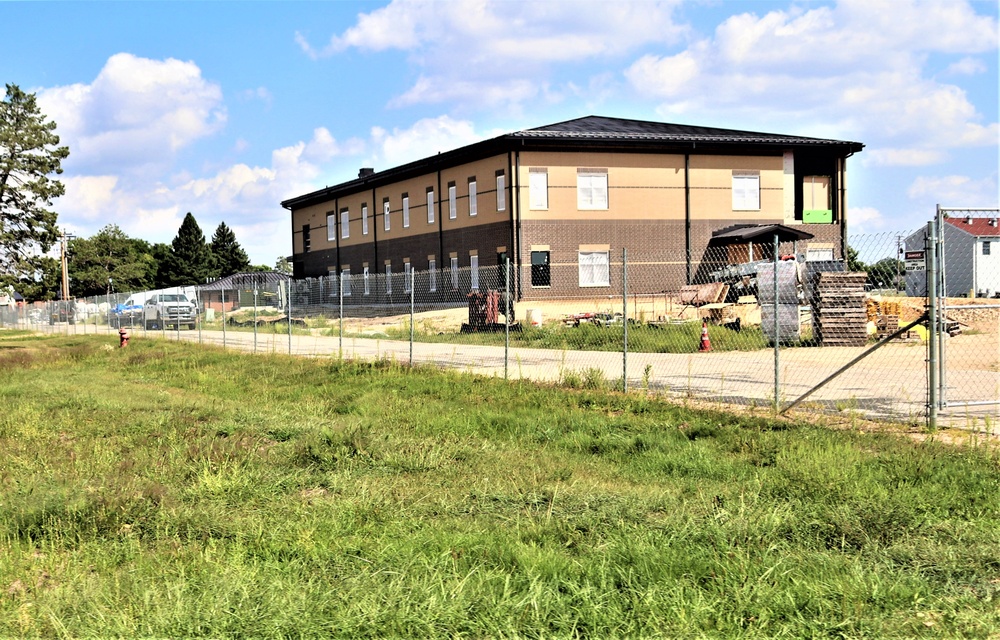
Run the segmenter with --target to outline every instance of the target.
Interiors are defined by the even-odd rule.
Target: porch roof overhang
[[[779,224],[752,224],[750,225],[741,225],[713,232],[710,243],[717,246],[721,245],[740,244],[751,242],[763,242],[772,241],[777,233],[779,242],[788,242],[812,239],[814,235],[805,231]]]

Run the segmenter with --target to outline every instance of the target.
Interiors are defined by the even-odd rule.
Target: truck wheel
[[[189,330],[196,330],[197,326],[196,323],[192,323],[188,325]]]

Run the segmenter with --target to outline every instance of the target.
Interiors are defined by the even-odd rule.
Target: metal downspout
[[[685,154],[684,192],[685,194],[685,244],[686,266],[686,284],[692,284],[692,255],[691,232],[690,184],[689,180],[690,168],[690,154]]]
[[[511,152],[508,150],[508,173],[512,176],[510,188],[512,192],[512,209],[510,214],[511,220],[512,248],[514,249],[516,277],[516,300],[520,301],[523,297],[521,282],[523,267],[521,249],[523,237],[522,232],[520,210],[520,191],[519,184],[520,162],[519,151],[515,152],[513,162]],[[518,187],[514,187],[515,178],[518,182]]]
[[[378,226],[375,222],[375,218],[374,214],[375,210],[375,205],[374,201],[375,195],[375,190],[373,186],[372,193],[372,199],[373,201],[371,206],[373,239],[372,241],[373,245],[373,263],[370,269],[374,267],[376,276],[382,270],[379,268],[378,253]]]
[[[446,260],[445,249],[445,242],[443,228],[443,213],[441,205],[442,200],[441,187],[441,173],[440,168],[436,172],[436,181],[437,185],[434,197],[434,204],[436,220],[438,225],[439,241],[439,247],[442,271],[446,268],[445,265],[450,265],[450,260]],[[441,294],[442,298],[446,295],[445,291],[449,288],[441,286]]]

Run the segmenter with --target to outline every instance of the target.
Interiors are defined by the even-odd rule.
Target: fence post
[[[200,346],[203,343],[202,336],[202,326],[204,315],[204,310],[201,298],[201,289],[199,286],[196,290],[196,299],[197,303],[196,316],[196,321],[198,329],[198,340]]]
[[[227,345],[226,338],[226,312],[225,303],[226,305],[225,296],[225,290],[224,285],[221,290],[221,303],[222,309],[221,308],[222,325],[223,345],[224,351]]]
[[[286,280],[286,305],[288,324],[288,352],[290,356],[292,353],[292,308],[291,285],[291,280],[290,278]]]
[[[257,333],[257,316],[258,294],[257,282],[255,277],[251,278],[253,289],[253,318],[254,322],[253,335],[253,352],[257,353],[257,344],[258,338]]]
[[[938,304],[937,308],[939,319],[937,335],[938,339],[938,408],[945,408],[947,404],[947,347],[945,325],[947,313],[947,287],[944,232],[943,213],[940,205],[937,205],[935,220],[937,227],[937,241],[935,245],[935,251],[937,251],[938,279]]]
[[[175,327],[176,339],[179,343],[180,339],[180,324],[179,320],[180,316],[180,310],[178,309],[177,319],[175,322]],[[177,294],[177,303],[179,303],[179,298],[181,294],[181,288],[177,286],[176,290]]]
[[[927,224],[927,238],[925,242],[925,259],[927,263],[927,271],[926,275],[928,304],[928,334],[927,338],[928,346],[928,429],[936,431],[938,408],[938,352],[937,333],[938,329],[937,288],[938,281],[936,247],[937,243],[936,224],[932,221]]]
[[[504,294],[505,338],[504,365],[504,379],[508,381],[510,333],[510,329],[512,310],[512,305],[510,297],[510,262],[509,255],[505,253],[504,268],[505,289]]]
[[[410,294],[410,325],[409,348],[409,365],[411,369],[413,366],[413,356],[415,308],[415,270],[411,265],[410,274],[409,292]]]
[[[628,337],[627,298],[627,248],[622,248],[622,276],[623,280],[622,291],[622,299],[623,347],[623,368],[622,372],[623,392],[628,393],[627,371]]]
[[[773,374],[774,384],[773,392],[774,396],[773,405],[776,414],[780,407],[780,350],[779,297],[778,275],[779,259],[779,237],[776,232],[773,237],[773,331],[774,343],[773,347],[774,353],[774,370]]]
[[[343,313],[343,278],[342,275],[339,279],[339,327],[338,354],[338,358],[343,359],[343,322],[344,318]]]

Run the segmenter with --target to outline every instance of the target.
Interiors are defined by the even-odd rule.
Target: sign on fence
[[[926,271],[925,251],[921,250],[916,251],[905,251],[904,255],[905,261],[905,270],[908,272]]]

